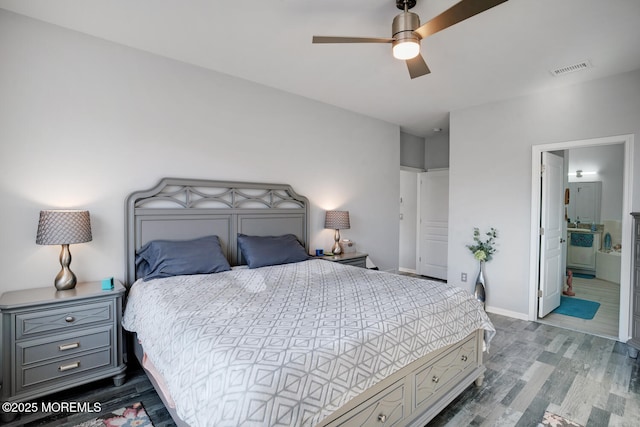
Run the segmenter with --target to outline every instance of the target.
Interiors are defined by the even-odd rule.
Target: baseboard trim
[[[522,320],[528,321],[528,315],[524,313],[513,312],[513,311],[501,309],[502,308],[491,307],[487,306],[486,309],[487,312],[505,316],[517,319]]]

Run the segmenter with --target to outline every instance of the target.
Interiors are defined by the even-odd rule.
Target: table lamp
[[[69,268],[72,259],[69,249],[69,244],[82,243],[87,242],[92,240],[91,228],[89,211],[83,210],[42,210],[40,213],[36,240],[36,244],[43,245],[63,245],[59,257],[62,268],[56,277],[54,282],[55,286],[58,290],[66,290],[73,289],[77,282],[76,276]]]
[[[342,249],[339,243],[340,239],[340,229],[350,229],[349,211],[339,211],[335,210],[333,211],[327,211],[325,218],[325,228],[334,229],[335,231],[334,239],[335,241],[331,251],[335,255],[342,254]]]

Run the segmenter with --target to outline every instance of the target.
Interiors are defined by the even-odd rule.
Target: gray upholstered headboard
[[[158,239],[177,240],[188,239],[210,235],[217,235],[231,265],[244,264],[237,243],[237,234],[256,235],[271,235],[294,234],[304,245],[308,253],[308,199],[293,192],[292,186],[280,184],[252,183],[169,178],[164,178],[153,188],[132,193],[126,199],[125,235],[126,283],[130,286],[135,280],[135,252],[143,245],[150,241]]]

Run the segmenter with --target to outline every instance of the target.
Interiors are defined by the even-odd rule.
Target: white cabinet
[[[596,256],[597,252],[600,248],[601,233],[598,232],[594,233],[586,231],[569,231],[568,235],[567,268],[592,271],[596,271]],[[585,245],[585,239],[589,239],[590,245]]]
[[[569,182],[570,198],[570,202],[568,208],[568,216],[571,222],[589,223],[588,224],[594,223],[599,224],[600,222],[602,182]]]

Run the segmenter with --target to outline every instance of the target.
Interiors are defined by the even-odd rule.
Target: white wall
[[[434,169],[447,168],[449,167],[449,133],[437,133],[429,137],[425,138],[425,169],[430,170]]]
[[[403,166],[420,169],[424,169],[425,147],[425,139],[421,137],[415,136],[401,131],[400,136],[400,165]]]
[[[460,272],[466,272],[474,278],[478,267],[465,245],[471,243],[473,226],[485,229],[492,226],[499,230],[498,251],[487,267],[487,305],[490,310],[526,315],[529,303],[529,247],[531,212],[531,154],[533,145],[626,134],[638,134],[640,129],[640,70],[625,74],[559,89],[453,112],[450,119],[450,153],[449,282],[471,290],[471,283],[460,283]],[[640,209],[640,185],[634,185],[632,205],[634,211]],[[640,172],[640,150],[636,148],[634,161],[635,183]]]
[[[58,259],[59,247],[34,244],[39,210],[47,208],[81,208],[91,210],[93,242],[71,246],[72,268],[80,280],[96,280],[109,276],[124,278],[124,199],[131,191],[153,187],[164,176],[287,183],[311,200],[311,248],[332,246],[333,231],[324,230],[324,210],[338,208],[350,210],[352,229],[343,231],[343,237],[356,240],[359,250],[368,252],[382,270],[398,268],[399,128],[394,125],[235,78],[138,51],[0,10],[0,201],[2,291],[51,285],[59,269]]]

